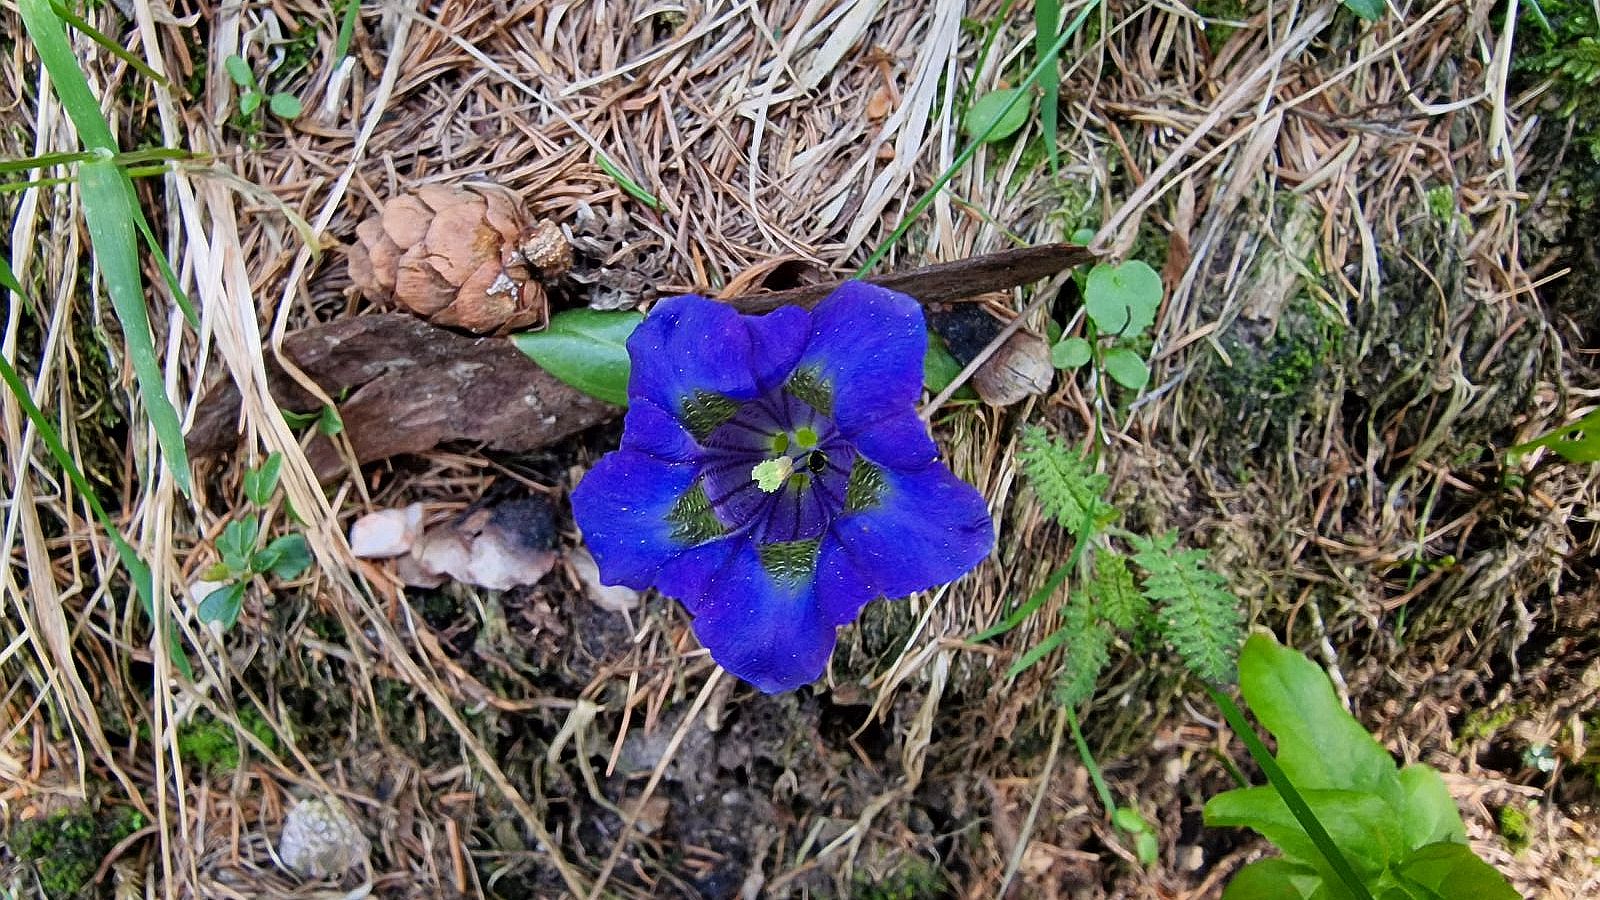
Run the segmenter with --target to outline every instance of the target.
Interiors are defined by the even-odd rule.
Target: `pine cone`
[[[358,224],[356,243],[349,248],[350,277],[357,290],[377,302],[392,302],[436,325],[499,335],[545,322],[548,300],[540,278],[557,278],[571,267],[572,249],[559,227],[546,221],[530,224],[516,193],[488,182],[457,186],[429,185],[390,200],[377,215]]]

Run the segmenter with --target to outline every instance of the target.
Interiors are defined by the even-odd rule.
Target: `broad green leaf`
[[[1308,900],[1323,883],[1321,876],[1313,868],[1281,858],[1268,858],[1251,863],[1238,871],[1223,892],[1221,900]]]
[[[626,341],[644,317],[635,312],[573,309],[556,314],[546,330],[513,335],[512,340],[518,348],[553,376],[581,391],[602,400],[622,406],[628,405],[627,387],[630,370]]]
[[[1290,779],[1301,789],[1339,789],[1375,793],[1397,809],[1403,808],[1404,798],[1394,760],[1341,705],[1325,672],[1301,653],[1278,644],[1272,637],[1257,633],[1247,640],[1239,658],[1240,691],[1261,724],[1278,739],[1276,758]]]
[[[277,537],[253,557],[251,564],[252,569],[259,573],[269,573],[281,580],[290,580],[299,576],[311,565],[312,557],[305,537],[297,532]]]
[[[256,79],[247,61],[239,55],[228,55],[224,61],[224,67],[231,80],[240,88],[253,89],[256,85]]]
[[[1134,351],[1125,347],[1114,347],[1105,353],[1103,362],[1104,368],[1108,376],[1127,389],[1137,391],[1142,389],[1149,383],[1150,371],[1143,359]]]
[[[1359,17],[1369,21],[1376,21],[1382,17],[1386,9],[1385,0],[1343,0],[1343,5]]]
[[[950,354],[943,340],[929,329],[927,347],[924,359],[924,385],[930,392],[937,394],[944,390],[959,374],[964,367]],[[963,385],[954,396],[970,400],[976,396],[969,386]]]
[[[998,142],[1014,134],[1026,123],[1030,104],[1026,102],[1025,93],[1020,87],[990,92],[977,99],[968,109],[962,123],[963,131],[974,141]]]
[[[129,358],[145,409],[168,467],[182,493],[191,494],[191,478],[186,448],[178,416],[166,393],[162,369],[157,358],[146,307],[145,288],[140,270],[133,189],[125,174],[111,161],[92,161],[78,167],[83,212],[96,261],[123,331]]]
[[[1101,333],[1132,336],[1152,326],[1163,296],[1163,289],[1159,275],[1147,264],[1137,259],[1114,266],[1099,263],[1091,269],[1085,284],[1085,309]]]
[[[1472,900],[1519,900],[1519,896],[1498,870],[1478,857],[1464,843],[1440,842],[1421,847],[1402,860],[1396,868],[1397,875],[1404,881],[1430,890],[1445,899],[1468,898]]]
[[[1439,842],[1466,843],[1466,836],[1459,810],[1438,772],[1429,766],[1420,763],[1407,766],[1399,772],[1399,778],[1405,797],[1402,820],[1407,847],[1413,849]]]
[[[270,111],[277,117],[287,120],[294,120],[302,114],[303,108],[300,100],[292,94],[277,92],[270,96],[268,102]]]
[[[1357,873],[1368,880],[1407,851],[1392,809],[1382,798],[1370,793],[1340,790],[1301,790],[1307,804]],[[1204,819],[1207,825],[1251,828],[1266,838],[1293,861],[1313,865],[1331,881],[1331,867],[1274,787],[1264,786],[1227,791],[1214,797],[1204,806]]]
[[[1589,463],[1600,461],[1600,408],[1596,408],[1574,423],[1555,429],[1534,440],[1511,448],[1507,453],[1508,463],[1514,465],[1524,456],[1536,449],[1548,448],[1570,462]]]
[[[218,624],[225,631],[231,629],[236,623],[239,616],[247,583],[241,580],[214,590],[202,600],[197,610],[197,615],[202,624]]]
[[[1088,363],[1092,354],[1092,348],[1088,341],[1080,337],[1071,337],[1054,345],[1051,352],[1051,362],[1057,369],[1076,369]]]
[[[343,423],[336,408],[328,404],[315,412],[304,413],[280,408],[280,413],[290,428],[296,429],[316,425],[319,432],[326,436],[334,436],[343,430]]]
[[[245,116],[251,116],[259,109],[264,97],[259,91],[250,90],[243,93],[239,99],[239,109],[241,114]]]
[[[243,519],[231,521],[225,526],[215,543],[218,554],[233,573],[242,573],[249,570],[251,561],[254,555],[259,534],[260,522],[256,517],[250,516]]]
[[[258,506],[264,506],[269,502],[277,488],[280,476],[283,459],[282,452],[273,451],[260,466],[247,471],[243,477],[243,490],[248,500]]]

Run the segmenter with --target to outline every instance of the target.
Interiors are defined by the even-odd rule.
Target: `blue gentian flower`
[[[921,308],[913,298],[862,282],[848,282],[809,312],[796,306],[753,317],[697,295],[659,302],[627,341],[632,365],[621,449],[602,458],[572,492],[574,514],[605,581],[642,590],[652,586],[686,606],[700,641],[722,667],[766,692],[791,690],[821,676],[836,641],[836,627],[849,623],[873,599],[902,597],[959,578],[989,554],[995,533],[982,496],[938,461],[937,449],[915,407],[920,396],[926,340]]]

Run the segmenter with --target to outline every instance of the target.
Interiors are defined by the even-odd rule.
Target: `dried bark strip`
[[[503,339],[465,337],[402,313],[358,316],[306,329],[285,338],[284,353],[332,397],[348,396],[338,409],[358,460],[365,463],[405,453],[419,453],[450,441],[478,442],[491,449],[517,453],[550,445],[616,416],[620,409],[577,391],[548,374]],[[230,381],[213,389],[198,411],[188,442],[194,456],[221,453],[237,441],[239,394]],[[312,412],[318,403],[269,359],[269,384],[275,400],[286,410]],[[331,477],[341,465],[329,441],[318,437],[307,453],[320,476]]]

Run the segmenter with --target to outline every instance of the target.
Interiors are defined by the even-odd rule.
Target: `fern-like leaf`
[[[1133,560],[1145,573],[1142,593],[1156,604],[1158,630],[1174,648],[1192,673],[1213,684],[1227,684],[1235,680],[1235,658],[1243,637],[1239,602],[1226,588],[1226,579],[1205,566],[1207,552],[1197,549],[1178,550],[1176,533],[1171,532],[1153,538],[1129,537],[1137,550]]]
[[[1064,624],[1057,634],[1062,634],[1066,650],[1063,665],[1058,675],[1054,694],[1056,701],[1074,710],[1093,695],[1100,674],[1108,662],[1112,631],[1096,615],[1088,595],[1075,595],[1064,614]]]
[[[1095,574],[1087,589],[1097,614],[1114,628],[1122,631],[1137,632],[1145,630],[1150,620],[1150,601],[1137,589],[1125,557],[1118,553],[1103,551],[1095,555]]]
[[[1041,427],[1025,430],[1019,456],[1028,479],[1046,512],[1079,540],[1099,531],[1116,518],[1117,510],[1102,498],[1110,485],[1107,475],[1094,472],[1088,457],[1050,439]]]

